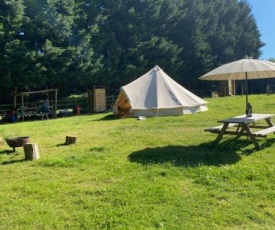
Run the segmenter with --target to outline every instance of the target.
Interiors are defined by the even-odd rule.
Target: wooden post
[[[22,121],[26,120],[24,118],[25,114],[24,101],[24,96],[22,93],[21,98],[21,103],[22,111],[21,109],[22,113]]]
[[[66,136],[65,144],[67,145],[71,144],[75,144],[77,140],[77,137],[73,136]]]
[[[55,89],[55,99],[54,104],[55,102],[54,107],[54,108],[52,112],[53,112],[53,117],[56,118],[57,116],[57,89]]]
[[[24,144],[23,146],[25,155],[25,159],[28,160],[35,160],[39,159],[40,156],[39,155],[38,145],[35,143],[27,143],[29,144]]]

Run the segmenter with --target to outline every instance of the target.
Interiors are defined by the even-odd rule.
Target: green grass
[[[211,144],[217,135],[202,131],[206,128],[218,125],[216,120],[244,114],[245,96],[209,99],[209,111],[190,115],[171,117],[157,117],[139,121],[134,118],[114,119],[110,113],[93,115],[87,115],[49,120],[0,125],[0,136],[4,138],[15,136],[31,136],[31,142],[38,144],[41,159],[34,161],[25,161],[23,148],[17,148],[15,153],[10,153],[11,148],[4,142],[0,147],[0,223],[0,229],[10,230],[23,229],[142,229],[212,229],[275,229],[275,137],[271,134],[265,139],[258,139],[264,148],[259,151],[244,137],[236,140],[231,136],[225,136],[219,146],[215,147]],[[275,95],[250,95],[254,113],[275,113]],[[77,136],[77,143],[73,145],[64,145],[66,135]]]

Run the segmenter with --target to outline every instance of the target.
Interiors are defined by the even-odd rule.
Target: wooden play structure
[[[42,102],[36,102],[28,103],[28,105],[25,101],[25,97],[30,96],[28,95],[34,94],[47,95],[48,98],[52,109],[51,114],[54,119],[57,115],[57,93],[58,89],[46,89],[48,90],[32,91],[16,93],[14,94],[13,107],[16,111],[18,117],[24,121],[26,116],[35,115],[42,115],[42,119],[43,118],[43,114],[39,111],[39,107],[41,103]],[[16,102],[18,98],[20,98],[20,102]],[[29,103],[30,104],[32,105],[30,107]]]

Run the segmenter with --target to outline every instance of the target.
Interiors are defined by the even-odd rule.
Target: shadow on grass
[[[5,161],[1,162],[0,164],[5,165],[13,164],[18,163],[25,161],[27,160],[25,159],[13,159],[15,160]],[[17,152],[12,150],[2,150],[1,152],[0,150],[0,154],[8,154],[6,155],[13,154],[17,154]]]
[[[5,154],[16,153],[12,150],[2,150],[4,151],[0,151],[0,154]]]
[[[229,139],[223,140],[216,146],[214,148],[221,151],[226,150],[233,151],[237,151],[242,155],[250,155],[258,151],[255,147],[253,143],[249,139],[245,138],[240,139],[237,137],[233,138],[231,138]],[[259,138],[258,140],[258,144],[259,142],[261,149],[259,150],[262,150],[272,146],[275,142],[275,138],[263,139]]]
[[[25,159],[20,159],[16,160],[6,161],[2,162],[3,165],[6,165],[18,163],[28,161]]]
[[[183,167],[195,167],[201,165],[210,165],[217,166],[229,164],[234,164],[238,162],[242,157],[236,153],[236,151],[228,149],[224,147],[225,143],[222,143],[222,145],[215,147],[213,147],[212,142],[210,143],[206,143],[196,146],[170,146],[153,148],[149,148],[135,152],[131,153],[128,157],[130,162],[136,162],[145,165],[159,164],[170,163],[176,166]]]
[[[113,114],[107,114],[107,115],[95,121],[104,121],[113,120],[117,120],[122,119],[118,117]]]
[[[62,144],[57,144],[56,147],[64,146],[68,146],[68,144],[64,143],[60,143]]]
[[[223,141],[218,144],[220,145],[214,145],[213,142],[204,143],[196,146],[170,146],[153,148],[149,148],[135,152],[131,153],[128,157],[130,162],[136,162],[145,165],[171,163],[176,166],[183,167],[196,167],[202,165],[206,165],[219,166],[229,164],[234,164],[241,160],[241,155],[249,155],[253,153],[257,152],[254,145],[248,140],[242,139],[229,139]],[[275,138],[260,141],[262,149],[270,147],[275,144]]]
[[[264,139],[266,140],[262,143],[261,144],[261,149],[264,149],[275,145],[275,138],[267,138],[269,139]]]

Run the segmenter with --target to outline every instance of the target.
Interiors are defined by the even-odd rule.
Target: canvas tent
[[[207,110],[207,102],[189,91],[170,78],[160,67],[156,66],[154,68],[139,78],[121,88],[117,99],[113,107],[113,113],[118,116],[131,116],[135,117],[144,116],[149,117],[156,116],[160,116],[181,115],[199,112]]]

